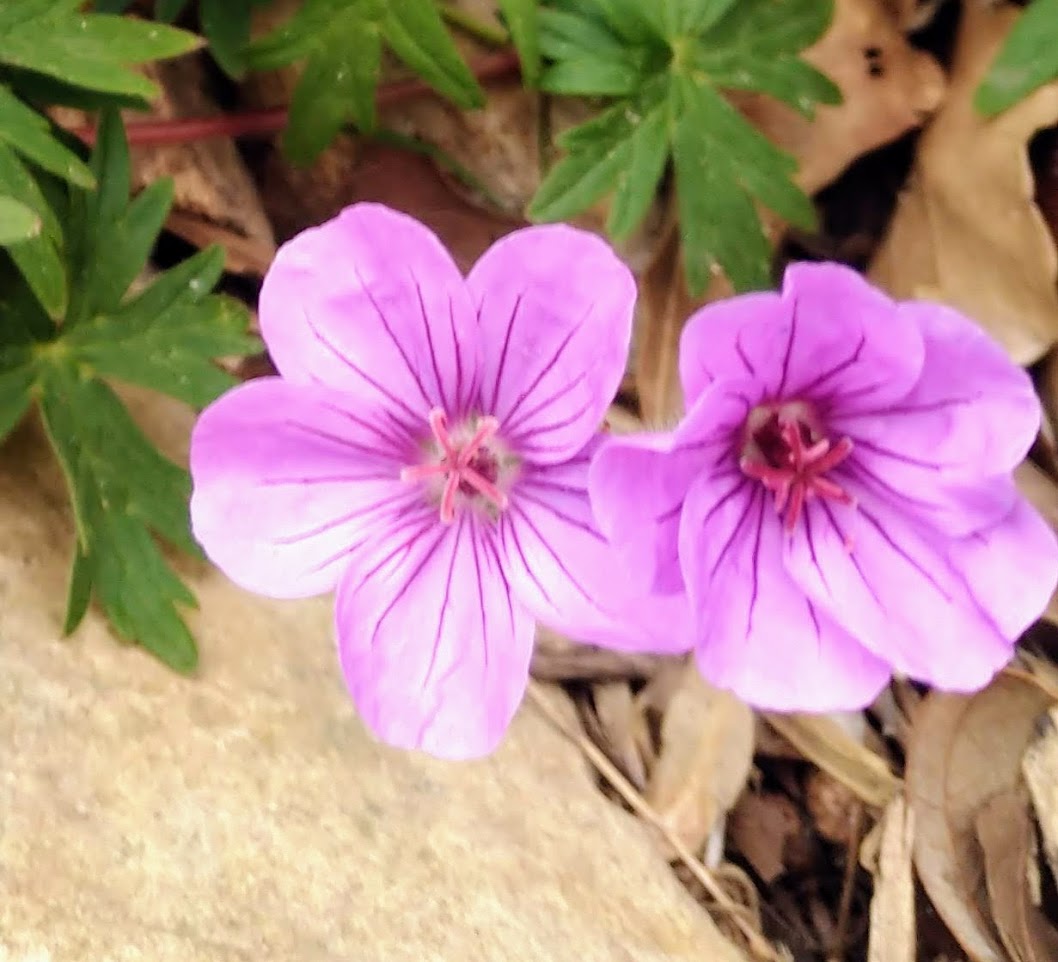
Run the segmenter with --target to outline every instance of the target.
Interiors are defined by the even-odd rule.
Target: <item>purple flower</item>
[[[920,302],[894,303],[851,270],[828,264],[792,266],[780,293],[751,294],[707,306],[690,319],[681,342],[680,370],[688,411],[672,434],[614,439],[598,454],[589,476],[593,505],[604,532],[651,559],[656,590],[688,593],[696,625],[697,658],[704,676],[756,705],[779,710],[829,710],[861,707],[871,701],[895,670],[947,690],[979,689],[1010,658],[1015,640],[1043,609],[1058,578],[1058,547],[1050,530],[1016,491],[1010,474],[1036,437],[1040,410],[1029,379],[976,325],[948,307]]]
[[[260,327],[280,375],[238,386],[204,411],[191,441],[192,529],[212,560],[233,580],[252,591],[284,599],[337,591],[336,624],[342,667],[360,714],[383,740],[448,757],[474,757],[495,748],[523,695],[537,619],[578,639],[661,650],[690,648],[673,623],[681,606],[646,599],[635,572],[617,567],[590,513],[586,475],[602,418],[624,371],[635,292],[632,276],[601,239],[566,226],[520,230],[495,243],[464,279],[437,238],[417,221],[378,205],[360,204],[283,246],[265,280],[260,300]]]

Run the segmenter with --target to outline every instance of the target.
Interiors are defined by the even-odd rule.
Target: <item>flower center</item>
[[[796,402],[779,406],[766,404],[753,410],[747,420],[740,468],[745,475],[758,481],[774,494],[776,510],[783,518],[786,532],[793,532],[808,499],[823,498],[849,505],[855,504],[850,494],[827,473],[847,459],[853,448],[852,440],[845,436],[832,444],[818,428],[818,421],[810,407],[802,403]]]
[[[441,479],[440,516],[443,523],[452,523],[455,518],[457,493],[472,498],[480,498],[498,510],[506,509],[508,497],[497,485],[500,471],[500,460],[489,444],[497,432],[499,425],[496,417],[486,416],[477,419],[474,431],[465,440],[457,441],[450,432],[446,413],[438,407],[430,412],[428,420],[438,449],[437,460],[428,463],[406,467],[401,471],[401,480],[412,483],[431,478]]]

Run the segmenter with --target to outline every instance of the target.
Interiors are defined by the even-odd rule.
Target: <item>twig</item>
[[[220,137],[240,138],[269,136],[282,130],[286,125],[289,112],[287,106],[200,117],[130,122],[125,127],[130,146],[164,146]],[[382,108],[436,92],[421,79],[409,79],[389,83],[379,88],[376,98],[377,105]],[[481,58],[471,69],[478,81],[493,80],[516,73],[519,65],[517,54],[512,48]],[[83,125],[70,129],[72,133],[91,146],[95,142],[95,125]]]
[[[579,748],[591,763],[637,815],[656,829],[676,853],[681,861],[721,909],[729,915],[751,948],[760,958],[780,962],[780,958],[774,948],[746,921],[741,906],[734,902],[706,867],[671,830],[643,797],[593,742],[578,731],[572,731],[536,682],[530,681],[527,694],[529,698],[562,733]]]

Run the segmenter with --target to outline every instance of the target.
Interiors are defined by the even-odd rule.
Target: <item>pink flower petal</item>
[[[602,534],[592,514],[587,492],[587,457],[561,465],[530,467],[520,479],[501,522],[500,533],[506,569],[517,598],[543,623],[579,641],[603,644],[620,649],[678,653],[690,649],[689,619],[683,594],[659,595],[651,592],[650,573],[624,562]]]
[[[724,381],[708,386],[674,432],[609,437],[594,457],[589,472],[589,489],[593,510],[605,535],[640,564],[654,558],[654,586],[663,591],[681,590],[683,584],[677,556],[678,532],[683,501],[694,479],[702,474],[737,472],[737,448],[743,423],[753,403],[748,398],[753,385],[739,381]]]
[[[853,437],[858,460],[895,487],[917,493],[941,483],[972,481],[1009,472],[1021,461],[1037,434],[1041,412],[1030,379],[975,323],[943,305],[911,302],[900,305],[900,316],[913,319],[922,329],[926,349],[925,360],[917,385],[899,402],[851,413],[836,406],[831,419],[832,428]]]
[[[871,654],[807,598],[782,567],[783,530],[769,498],[761,488],[740,477],[720,487],[707,478],[695,483],[687,497],[681,527],[681,561],[698,627],[697,662],[704,676],[715,685],[732,691],[752,705],[771,710],[824,711],[862,708],[873,701],[890,676],[888,664]]]
[[[797,264],[787,268],[782,294],[749,294],[708,305],[693,315],[685,328],[680,346],[681,376],[689,407],[715,379],[750,379],[758,384],[757,400],[811,400],[824,409],[834,408],[846,412],[877,407],[903,398],[917,380],[925,351],[916,323],[898,311],[895,304],[854,271],[836,264]]]
[[[190,457],[193,486],[191,517],[194,534],[209,556],[233,581],[252,591],[278,598],[305,597],[333,590],[343,569],[350,547],[379,513],[398,511],[417,496],[414,489],[398,480],[401,466],[410,462],[413,451],[391,438],[378,415],[361,409],[355,413],[342,408],[347,397],[312,385],[292,384],[278,378],[262,378],[235,388],[208,407],[197,421],[191,439]]]
[[[961,569],[962,559],[948,556],[945,537],[910,518],[883,499],[863,495],[859,508],[839,510],[827,502],[811,502],[803,515],[803,529],[786,541],[785,564],[792,577],[815,602],[870,649],[889,661],[896,670],[945,690],[966,691],[981,688],[1010,659],[1014,638],[1001,631],[998,623],[980,609]]]
[[[292,381],[323,384],[356,395],[362,402],[386,410],[393,420],[413,433],[423,427],[430,409],[440,405],[453,419],[463,413],[475,397],[478,372],[478,333],[464,281],[450,256],[436,236],[415,219],[376,204],[356,204],[320,226],[305,231],[282,246],[265,279],[260,298],[260,322],[264,338],[281,375]]]
[[[494,244],[473,267],[467,282],[478,312],[483,346],[481,396],[484,412],[495,415],[501,422],[501,434],[523,457],[538,463],[555,463],[575,455],[595,433],[623,375],[628,351],[636,290],[633,276],[601,238],[565,225],[546,225],[513,232]]]
[[[872,456],[863,457],[854,449],[852,456],[832,473],[832,477],[855,498],[862,498],[861,491],[866,491],[868,496],[889,502],[895,510],[900,510],[948,536],[963,536],[991,526],[1009,514],[1019,497],[1016,487],[1008,475],[965,484],[947,483],[938,480],[931,484],[897,486],[890,479],[891,473]]]
[[[1053,531],[1028,502],[1019,497],[1008,515],[997,524],[951,543],[947,551],[950,562],[962,572],[977,604],[1006,638],[1018,638],[1043,612],[1058,582],[1058,542]]]
[[[423,511],[400,531],[394,531],[356,555],[338,591],[336,619],[342,668],[360,716],[379,738],[396,747],[421,750],[449,760],[485,756],[498,745],[525,691],[535,627],[530,616],[511,598],[492,533],[472,516],[463,515],[451,526],[440,525],[435,511]]]

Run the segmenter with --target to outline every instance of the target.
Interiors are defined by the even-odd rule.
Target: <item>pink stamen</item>
[[[839,483],[825,475],[848,458],[853,448],[852,440],[845,436],[833,444],[825,437],[807,444],[808,429],[798,420],[785,417],[780,413],[758,430],[769,431],[770,440],[768,461],[746,456],[741,459],[740,468],[745,475],[756,480],[773,493],[776,512],[782,516],[785,530],[790,534],[794,531],[808,501],[817,498],[825,499],[848,505],[854,504],[854,499]],[[778,427],[778,439],[773,433]]]
[[[428,422],[440,450],[441,457],[435,462],[405,467],[399,475],[403,481],[414,482],[433,477],[445,478],[440,501],[440,518],[444,524],[452,523],[456,515],[456,499],[461,488],[472,489],[501,511],[508,506],[508,497],[483,471],[489,468],[487,443],[498,431],[499,423],[494,416],[480,417],[474,434],[461,445],[456,443],[449,432],[447,414],[438,407],[430,412]]]

